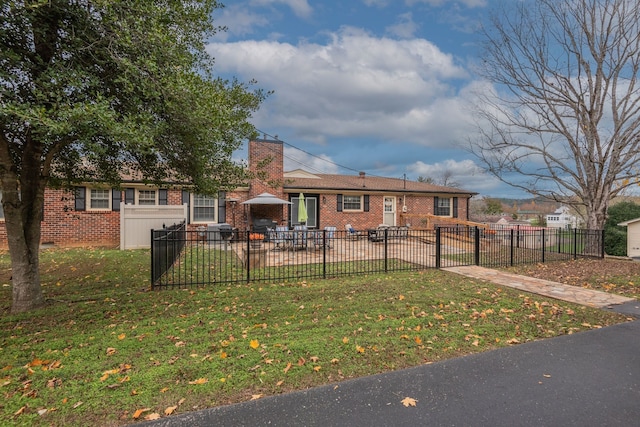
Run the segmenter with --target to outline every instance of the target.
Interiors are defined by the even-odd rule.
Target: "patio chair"
[[[324,228],[325,232],[326,242],[326,247],[329,248],[333,248],[332,243],[336,231],[336,227],[334,226],[328,226]]]
[[[288,238],[287,240],[288,231],[288,227],[284,226],[277,226],[274,230],[269,232],[270,240],[275,243],[274,250],[279,250],[286,249],[288,245],[287,246]]]
[[[346,224],[345,227],[346,234],[346,238],[350,240],[357,240],[360,236],[360,235],[357,230],[354,229],[351,224]]]
[[[294,227],[293,238],[293,249],[299,248],[303,248],[303,249],[307,247],[307,225],[297,225]]]
[[[314,232],[313,237],[313,244],[315,249],[319,249],[323,247],[323,245],[328,248],[332,248],[332,240],[334,237],[336,231],[336,227],[332,226],[324,227],[324,231],[319,230]]]

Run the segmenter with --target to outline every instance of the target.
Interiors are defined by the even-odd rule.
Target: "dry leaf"
[[[170,389],[167,387],[163,388],[160,390],[160,393],[164,393]]]
[[[177,406],[169,406],[171,407],[167,407],[164,411],[165,416],[166,415],[170,415],[174,413],[177,408]]]
[[[122,333],[119,336],[118,334],[118,339],[121,340],[125,339],[126,338],[126,334]]]
[[[292,367],[292,363],[290,362],[288,362],[286,367],[284,369],[284,373],[287,373],[290,369]]]
[[[256,394],[252,395],[252,396],[250,400],[255,400],[259,399],[264,395],[260,394]]]
[[[161,418],[160,414],[156,413],[152,413],[144,417],[145,420],[157,420]]]
[[[133,419],[137,419],[145,412],[149,411],[151,409],[149,408],[143,408],[135,411],[132,417]]]
[[[115,348],[109,347],[108,349],[107,347],[106,353],[107,355],[111,355],[115,354],[117,350]]]
[[[358,353],[363,353],[365,352],[365,348],[362,347],[358,345],[356,345],[356,349]]]
[[[317,372],[321,370],[321,366],[316,366],[312,369]]]
[[[189,384],[196,385],[204,384],[208,382],[208,379],[204,378],[199,378],[199,379],[192,381],[189,382]]]
[[[414,406],[415,408],[417,401],[418,400],[409,397],[405,397],[401,402],[405,407]]]
[[[259,346],[260,345],[258,340],[251,340],[250,343],[250,347],[254,349],[257,349]]]
[[[84,403],[81,401],[79,401],[75,404],[74,404],[72,408],[75,409],[82,405]]]

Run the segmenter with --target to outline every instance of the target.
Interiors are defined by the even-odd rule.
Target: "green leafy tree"
[[[627,231],[626,227],[618,226],[619,223],[640,217],[640,205],[630,202],[621,202],[611,206],[608,211],[609,215],[605,224],[605,231],[604,246],[606,254],[616,256],[627,256]]]
[[[71,186],[78,182],[96,181],[119,185],[121,172],[142,177],[149,183],[183,182],[201,194],[214,194],[217,190],[236,185],[245,178],[244,168],[231,160],[231,155],[245,139],[255,136],[255,130],[248,120],[267,94],[247,84],[214,78],[213,60],[205,51],[205,40],[217,31],[211,16],[221,5],[214,0],[189,1],[173,0],[14,0],[1,2],[0,9],[0,186],[12,266],[12,311],[17,312],[33,309],[44,304],[38,269],[38,255],[45,186]]]
[[[484,197],[483,200],[485,205],[484,208],[484,212],[485,214],[494,215],[502,213],[503,211],[502,203],[497,199],[486,197]]]

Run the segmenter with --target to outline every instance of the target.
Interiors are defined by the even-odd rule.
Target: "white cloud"
[[[400,38],[406,39],[414,37],[415,34],[419,28],[417,24],[413,20],[411,12],[399,15],[398,19],[398,23],[393,25],[386,28],[386,32],[391,35]]]
[[[423,3],[432,6],[438,7],[446,5],[455,5],[462,4],[467,7],[471,8],[480,7],[485,7],[487,4],[487,0],[406,0],[405,3],[410,6],[417,4]]]
[[[484,173],[482,169],[471,160],[463,160],[459,161],[451,159],[440,162],[429,164],[419,161],[408,166],[408,171],[416,177],[420,176],[434,179],[436,182],[448,174],[450,175],[450,181],[460,184],[463,188],[482,193],[487,193],[497,188],[502,184],[497,179]]]
[[[326,155],[322,155],[314,156],[294,148],[284,147],[284,167],[285,171],[297,169],[303,169],[312,173],[325,173],[332,174],[339,173],[339,169],[337,165],[333,163],[332,159]]]
[[[326,44],[301,43],[297,45],[272,41],[245,41],[233,43],[211,43],[207,49],[215,57],[218,71],[240,76],[244,80],[251,78],[257,79],[261,87],[276,91],[256,115],[257,125],[269,128],[284,126],[295,130],[296,136],[308,141],[322,142],[323,135],[343,137],[371,137],[437,147],[451,146],[452,141],[459,140],[461,131],[465,129],[465,101],[457,96],[457,85],[468,78],[466,71],[456,63],[452,55],[445,54],[425,39],[399,40],[374,37],[361,30],[347,27],[336,33],[330,33]]]
[[[252,5],[262,6],[266,6],[282,4],[291,8],[294,13],[295,14],[300,17],[307,18],[311,16],[313,11],[312,7],[308,4],[307,0],[251,0]]]

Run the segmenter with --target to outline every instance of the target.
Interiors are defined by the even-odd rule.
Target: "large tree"
[[[482,162],[485,169],[505,182],[539,196],[573,206],[586,214],[586,226],[591,229],[603,229],[610,200],[638,181],[640,170],[637,165],[640,155],[640,92],[637,81],[640,64],[640,4],[634,0],[525,0],[511,3],[492,15],[491,24],[485,27],[480,72],[494,88],[483,93],[477,106],[479,137],[473,140],[470,148]]]
[[[119,185],[121,173],[135,174],[155,183],[180,180],[202,194],[213,194],[219,189],[236,184],[243,178],[244,169],[231,160],[231,153],[256,131],[248,120],[264,98],[264,93],[237,81],[227,81],[213,77],[213,62],[205,50],[206,39],[217,31],[210,16],[222,5],[213,0],[6,0],[0,7],[0,187],[12,267],[12,312],[26,311],[44,305],[38,268],[38,256],[45,186],[70,186],[79,182],[96,181]]]

